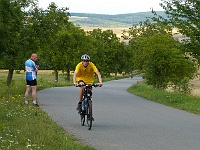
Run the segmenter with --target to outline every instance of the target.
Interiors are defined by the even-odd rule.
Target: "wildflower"
[[[27,148],[31,147],[31,144],[29,144],[25,147]]]
[[[11,143],[14,143],[14,141],[7,140]]]
[[[2,97],[2,100],[5,101],[7,99],[4,97]]]

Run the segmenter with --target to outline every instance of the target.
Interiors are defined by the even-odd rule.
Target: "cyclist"
[[[80,85],[87,84],[92,84],[94,81],[94,74],[95,72],[98,77],[99,82],[98,84],[101,88],[102,84],[102,80],[100,72],[98,70],[95,65],[91,62],[90,61],[90,56],[86,54],[85,54],[81,56],[81,62],[76,65],[78,66],[76,66],[73,78],[74,86],[78,86],[78,84],[82,84]],[[79,100],[78,105],[76,110],[80,113],[82,108],[82,99],[83,95],[84,87],[81,87],[80,89],[79,96]]]

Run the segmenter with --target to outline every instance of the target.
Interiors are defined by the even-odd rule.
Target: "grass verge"
[[[162,90],[155,89],[151,86],[147,85],[144,81],[140,82],[139,83],[132,86],[128,89],[129,92],[144,98],[158,103],[173,107],[178,109],[183,110],[196,114],[200,114],[200,97],[183,94],[171,92],[169,92]]]

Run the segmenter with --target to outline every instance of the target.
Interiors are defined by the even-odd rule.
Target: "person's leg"
[[[79,103],[82,102],[83,92],[84,91],[84,87],[83,86],[80,88],[79,95]],[[77,84],[84,85],[85,84],[83,80],[81,80],[77,82],[79,83]]]
[[[82,102],[83,95],[84,87],[81,87],[79,93],[79,102]]]
[[[28,98],[30,90],[30,85],[26,85],[25,100],[25,104],[28,104]]]
[[[76,109],[79,113],[81,112],[82,108],[82,101],[83,95],[84,87],[81,87],[79,93],[79,100],[78,105]],[[78,80],[78,84],[84,85],[84,81],[80,80],[79,82]]]
[[[37,104],[36,101],[36,92],[37,86],[31,86],[32,92],[32,94],[33,104]]]
[[[39,106],[37,103],[36,98],[37,98],[36,94],[37,86],[37,80],[35,80],[37,79],[33,80],[31,84],[32,92],[33,105],[35,106]]]
[[[79,113],[81,112],[82,108],[82,104],[83,90],[85,88],[81,87],[79,93],[79,100],[78,105],[76,109]]]

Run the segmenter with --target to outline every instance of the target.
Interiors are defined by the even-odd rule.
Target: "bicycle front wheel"
[[[82,110],[81,115],[80,113],[81,119],[81,125],[84,126],[85,120],[85,114],[86,114],[85,110]]]
[[[92,126],[93,117],[92,116],[92,100],[88,100],[88,109],[87,107],[88,111],[87,110],[88,114],[87,112],[87,118],[88,130],[90,130]]]

